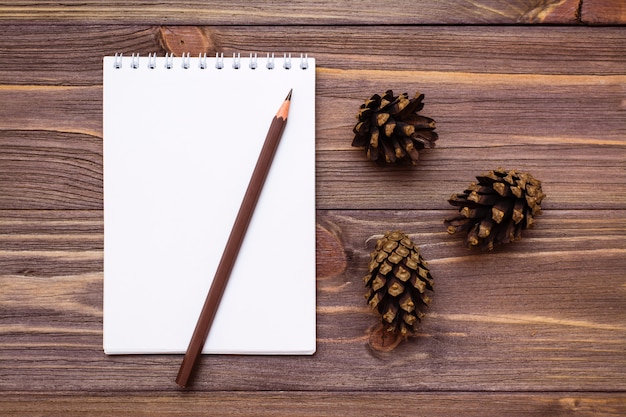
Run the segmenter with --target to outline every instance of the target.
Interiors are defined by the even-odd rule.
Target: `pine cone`
[[[384,329],[397,335],[406,336],[416,331],[417,322],[421,320],[424,315],[420,310],[428,305],[431,298],[425,294],[425,289],[432,290],[434,283],[426,263],[419,253],[419,247],[414,244],[407,235],[399,231],[386,233],[382,239],[378,240],[375,249],[371,254],[371,259],[369,265],[369,273],[364,278],[366,285],[369,289],[366,295],[369,305],[380,313]]]
[[[444,222],[450,234],[458,232],[467,231],[465,243],[468,247],[479,246],[483,249],[491,250],[496,245],[503,243],[508,243],[521,238],[521,231],[533,225],[535,216],[541,213],[540,203],[546,197],[541,188],[541,182],[528,173],[519,173],[514,170],[509,171],[499,168],[477,177],[478,183],[473,183],[461,194],[455,194],[448,200],[451,205],[459,207],[459,215]]]
[[[357,116],[358,122],[353,129],[355,136],[351,146],[360,147],[365,147],[368,159],[379,162],[394,163],[401,160],[410,160],[414,166],[419,158],[419,150],[434,147],[438,136],[435,130],[435,120],[416,114],[425,106],[422,102],[424,95],[417,92],[414,99],[409,99],[407,92],[395,97],[392,90],[388,90],[382,97],[376,94],[362,104]]]

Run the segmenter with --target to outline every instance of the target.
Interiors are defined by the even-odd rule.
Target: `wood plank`
[[[370,415],[375,411],[376,415],[401,415],[417,413],[434,417],[463,415],[469,417],[482,417],[486,415],[506,415],[512,417],[538,417],[564,415],[574,415],[579,417],[622,416],[626,411],[626,397],[622,394],[579,393],[575,392],[533,394],[469,393],[420,393],[374,392],[370,393],[354,392],[335,393],[305,392],[273,392],[261,393],[244,391],[232,393],[218,392],[204,393],[192,392],[185,395],[167,392],[129,392],[121,394],[93,394],[53,396],[45,394],[7,395],[0,397],[0,407],[7,416],[29,416],[43,414],[47,416],[80,417],[87,415],[95,417],[122,414],[129,417],[138,416],[174,416],[205,415],[209,409],[212,415],[227,416],[250,415],[280,417],[286,416],[315,417],[335,415],[341,410],[341,415],[352,416]]]
[[[102,209],[102,141],[100,132],[95,133],[87,131],[69,133],[63,126],[63,118],[75,118],[82,120],[78,115],[84,115],[86,120],[92,119],[96,125],[101,118],[88,117],[88,106],[101,107],[101,98],[91,100],[85,107],[85,112],[79,109],[67,116],[60,103],[70,96],[66,94],[46,106],[50,113],[47,118],[41,110],[39,122],[34,117],[34,130],[25,131],[0,130],[0,205],[0,209],[48,209],[52,208],[79,209]],[[28,107],[35,106],[38,100],[46,101],[51,95],[44,93],[33,100]],[[86,126],[90,122],[79,121],[76,125]],[[57,120],[56,127],[51,120]],[[10,124],[12,119],[7,119]]]
[[[583,23],[595,25],[622,25],[626,24],[626,3],[618,0],[583,0],[581,6],[581,19]]]
[[[361,55],[369,39],[364,28],[326,28],[322,42],[314,43],[320,32],[309,28],[294,28],[293,47],[320,44],[318,79],[318,207],[323,208],[443,208],[449,194],[462,190],[476,175],[500,165],[527,170],[545,182],[550,198],[544,204],[558,208],[623,207],[626,124],[623,117],[626,77],[620,72],[626,65],[626,37],[622,28],[552,30],[544,28],[513,29],[435,28],[427,35],[414,28],[389,28],[384,35],[387,40],[398,37],[403,49],[382,61],[397,61],[392,72],[381,66],[378,55]],[[270,28],[237,29],[227,28],[146,29],[136,28],[111,30],[99,26],[86,32],[75,27],[56,26],[27,30],[18,53],[8,47],[2,71],[11,84],[0,87],[0,98],[11,105],[0,109],[0,159],[0,208],[46,209],[50,208],[97,209],[101,207],[101,62],[98,53],[82,60],[91,48],[102,52],[117,45],[146,52],[161,43],[170,51],[180,44],[201,48],[249,48],[260,36],[268,46],[280,41]],[[426,94],[424,113],[436,119],[441,138],[436,149],[425,152],[417,169],[402,167],[381,169],[364,160],[363,152],[350,146],[355,113],[365,97],[388,88],[411,93],[419,90]],[[27,44],[40,44],[59,35],[71,47],[83,45],[72,52],[61,42],[49,44],[49,53],[26,51]],[[409,176],[419,190],[419,198],[408,196],[403,180]],[[372,187],[385,190],[384,200],[371,191]],[[432,52],[430,57],[419,58],[419,48]],[[588,57],[586,65],[573,65],[582,56]],[[578,167],[564,177],[561,172],[570,166]],[[568,42],[575,34],[583,39],[579,42]],[[340,186],[344,199],[334,198]],[[521,31],[525,42],[517,40]],[[527,154],[520,158],[522,148]]]
[[[389,75],[384,88],[377,72],[332,70],[321,68],[318,75],[317,178],[317,205],[323,209],[390,208],[444,208],[450,194],[462,191],[478,175],[501,166],[528,171],[543,182],[548,198],[544,203],[546,208],[623,208],[626,200],[626,126],[620,97],[626,92],[626,76],[511,76],[440,73],[399,73]],[[98,209],[102,207],[101,87],[16,87],[0,90],[0,97],[13,104],[0,113],[0,119],[7,130],[0,130],[0,196],[0,209],[49,209],[53,208]],[[361,102],[372,93],[388,87],[401,87],[405,91],[421,91],[427,94],[423,113],[437,119],[440,137],[437,148],[423,152],[418,166],[381,167],[366,160],[364,152],[351,146],[354,117]],[[341,91],[332,91],[331,85],[342,85]],[[31,115],[36,105],[37,117]]]
[[[446,72],[462,74],[511,74],[622,75],[626,62],[626,28],[570,27],[457,27],[435,26],[426,28],[413,26],[323,27],[289,26],[227,27],[171,27],[68,25],[49,24],[44,26],[3,25],[0,29],[0,78],[3,84],[93,86],[102,83],[102,56],[117,53],[157,53],[162,56],[165,52],[194,54],[223,52],[227,55],[234,53],[305,52],[316,57],[320,68],[348,70],[378,70],[377,82],[382,83],[386,72],[397,75],[403,74],[417,82],[419,75]],[[342,92],[339,85],[333,85],[337,95]]]
[[[380,167],[366,160],[362,151],[321,152],[317,166],[317,207],[321,209],[339,208],[344,209],[444,209],[449,206],[447,202],[450,195],[464,191],[476,177],[500,166],[528,172],[543,182],[542,187],[547,197],[542,203],[543,209],[619,209],[624,208],[626,197],[624,162],[626,153],[622,147],[607,147],[600,151],[601,155],[598,160],[583,156],[597,154],[599,150],[591,146],[575,146],[575,150],[570,153],[572,146],[537,146],[537,153],[518,158],[524,147],[512,143],[501,146],[470,149],[446,148],[442,145],[434,150],[423,153],[418,167]],[[338,191],[343,195],[341,199],[336,198]]]
[[[520,241],[488,254],[463,248],[460,237],[447,235],[442,222],[448,211],[322,211],[318,212],[318,291],[318,352],[312,357],[210,355],[202,358],[194,390],[256,390],[375,391],[385,387],[398,391],[448,390],[525,391],[618,391],[626,389],[626,306],[623,301],[626,284],[626,210],[546,211]],[[132,382],[133,389],[169,391],[181,359],[179,355],[105,356],[101,349],[102,250],[94,243],[102,237],[98,212],[78,212],[76,220],[66,213],[2,211],[2,246],[0,259],[0,325],[0,390],[82,392],[87,385],[91,390],[109,392]],[[390,353],[380,354],[368,348],[368,338],[378,319],[365,304],[362,280],[375,239],[390,227],[404,230],[419,244],[436,280],[436,292],[417,336]],[[58,245],[59,234],[67,237]]]
[[[420,2],[419,7],[407,0],[381,3],[370,0],[360,2],[358,7],[348,0],[338,0],[331,2],[283,1],[265,2],[262,7],[245,1],[234,1],[214,0],[210,2],[188,1],[184,3],[146,1],[138,3],[131,3],[119,0],[110,1],[106,3],[69,1],[62,4],[47,0],[34,4],[13,2],[5,0],[0,3],[0,19],[7,22],[29,22],[54,23],[59,21],[76,23],[155,24],[167,21],[172,24],[211,25],[239,25],[243,22],[248,25],[310,24],[318,25],[329,24],[393,24],[397,25],[412,24],[504,24],[527,23],[552,23],[569,24],[577,22],[577,12],[580,0],[538,1],[524,0],[512,2],[505,0],[479,0],[468,2],[460,0],[445,2],[430,0]]]
[[[582,144],[575,138],[554,138],[554,143],[562,140],[562,144],[536,145],[536,152],[519,157],[519,153],[528,148],[516,137],[504,137],[492,139],[500,144],[492,144],[491,138],[473,138],[462,146],[445,146],[443,137],[438,148],[423,153],[418,166],[402,166],[382,167],[366,160],[363,150],[349,148],[351,139],[345,128],[344,150],[318,150],[316,204],[319,209],[443,209],[448,207],[447,200],[451,194],[461,192],[479,175],[500,166],[529,172],[543,182],[543,188],[548,197],[543,203],[545,209],[596,208],[600,209],[623,208],[626,200],[626,144]],[[77,134],[64,134],[45,132],[28,132],[0,131],[0,162],[0,209],[46,209],[61,208],[87,210],[102,208],[102,167],[101,144],[99,138]],[[527,139],[535,143],[541,141],[539,137]]]
[[[103,214],[101,209],[92,211],[70,210],[34,210],[0,211],[0,274],[42,278],[59,276],[89,274],[102,271],[103,265]],[[100,299],[99,288],[94,296]],[[90,308],[102,308],[96,303]],[[55,300],[63,304],[63,300]],[[46,282],[36,280],[32,282]]]

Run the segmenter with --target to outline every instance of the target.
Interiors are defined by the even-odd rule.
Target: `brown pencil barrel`
[[[291,95],[291,90],[286,99],[273,119],[238,213],[209,291],[176,379],[176,383],[183,388],[187,386],[196,363],[199,358],[214,319],[230,275],[233,268],[267,176],[284,130],[287,120]]]

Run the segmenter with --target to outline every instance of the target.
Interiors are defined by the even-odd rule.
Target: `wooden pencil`
[[[230,275],[234,265],[271,165],[287,121],[292,93],[291,89],[272,121],[256,165],[220,261],[187,350],[182,362],[175,382],[183,388],[188,386],[191,375],[200,356],[214,319]]]

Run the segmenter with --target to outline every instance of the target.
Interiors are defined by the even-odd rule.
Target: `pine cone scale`
[[[406,137],[411,137],[415,132],[416,127],[413,125],[408,123],[402,122],[397,122],[395,126],[399,133]]]
[[[391,280],[391,284],[388,288],[387,292],[394,297],[396,297],[401,294],[404,293],[405,289],[404,285],[397,279],[396,278],[392,278]]]
[[[376,123],[378,127],[385,125],[390,118],[390,114],[388,113],[378,113],[376,117]]]
[[[525,216],[524,213],[524,204],[522,200],[517,200],[513,209],[512,220],[513,220],[515,224],[517,224],[523,220]]]
[[[372,288],[374,291],[378,291],[380,289],[385,286],[386,282],[386,278],[385,277],[381,275],[377,275],[373,282],[372,283]]]
[[[408,313],[410,313],[415,310],[415,304],[409,294],[405,294],[400,300],[399,304],[400,308],[401,308]]]
[[[491,219],[483,219],[480,223],[478,227],[478,237],[483,239],[488,237],[490,235],[492,227],[493,227],[494,223]]]
[[[412,286],[420,293],[424,293],[427,287],[427,283],[415,276],[413,277],[412,277],[410,283],[411,281]]]
[[[372,119],[370,128],[367,130],[372,133],[370,133],[370,145],[373,147],[377,147],[380,134],[380,132],[377,125],[374,120],[373,121]]]

